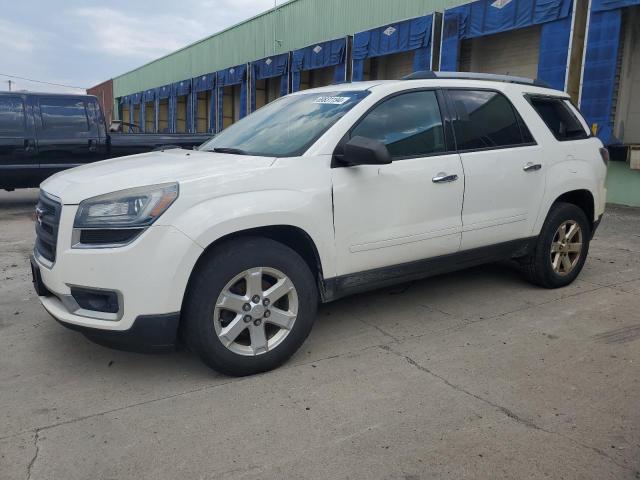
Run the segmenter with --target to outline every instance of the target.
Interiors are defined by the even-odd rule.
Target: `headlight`
[[[129,189],[95,197],[82,201],[79,206],[75,217],[74,228],[79,229],[90,229],[95,228],[104,229],[137,228],[149,226],[161,216],[178,197],[178,183],[158,185]]]

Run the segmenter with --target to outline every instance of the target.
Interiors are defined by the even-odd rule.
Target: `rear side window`
[[[42,117],[42,122],[44,130],[58,130],[89,131],[89,126],[85,104],[83,100],[68,98],[52,98],[40,98],[40,109]]]
[[[449,96],[455,113],[454,128],[458,150],[470,150],[498,148],[531,144],[533,140],[527,128],[517,114],[509,101],[502,94],[493,91],[459,90],[449,90]]]
[[[529,97],[530,102],[557,140],[562,141],[584,139],[589,137],[583,126],[572,110],[566,99],[545,97]]]
[[[385,144],[393,159],[398,159],[433,155],[445,151],[444,133],[438,101],[434,91],[417,91],[398,95],[386,100],[375,107],[363,118],[351,132],[351,137],[360,136],[378,140]]]
[[[20,135],[24,133],[25,127],[25,117],[23,101],[21,97],[4,96],[0,96],[0,136],[5,136]]]

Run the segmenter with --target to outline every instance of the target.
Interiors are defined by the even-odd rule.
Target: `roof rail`
[[[419,71],[403,77],[402,80],[433,79],[460,79],[473,80],[492,81],[530,85],[547,88],[552,88],[545,82],[540,80],[523,77],[507,75],[467,72]]]

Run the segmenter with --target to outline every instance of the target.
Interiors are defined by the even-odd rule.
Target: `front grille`
[[[45,194],[41,190],[36,210],[36,250],[42,257],[51,262],[55,262],[56,254],[56,249],[61,210],[61,204]]]

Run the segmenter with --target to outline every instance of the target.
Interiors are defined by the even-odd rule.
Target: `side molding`
[[[329,302],[353,294],[384,287],[408,281],[416,280],[510,258],[516,258],[529,254],[535,247],[537,236],[521,239],[478,248],[423,260],[346,275],[325,280],[325,287],[323,293],[323,302]]]

